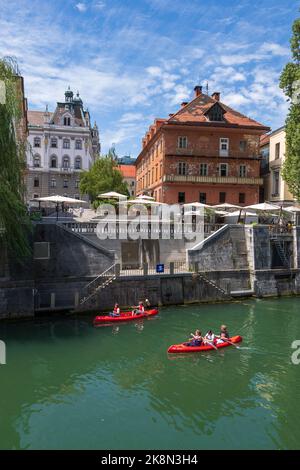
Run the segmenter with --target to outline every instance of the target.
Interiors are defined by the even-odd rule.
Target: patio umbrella
[[[252,210],[257,211],[264,211],[268,212],[278,210],[282,209],[281,208],[280,206],[265,202],[263,203],[250,205],[245,207],[244,209]]]
[[[204,208],[208,208],[212,207],[207,204],[202,203],[198,202],[193,202],[191,203],[186,203],[182,205],[185,207],[189,207]]]
[[[138,198],[137,199],[149,200],[150,201],[155,201],[155,198],[150,196],[144,195],[140,195],[136,197]]]
[[[97,196],[98,198],[111,199],[127,199],[127,196],[123,194],[117,192],[111,191],[112,192],[108,192],[100,194]]]
[[[42,202],[52,202],[56,204],[56,211],[57,215],[56,216],[56,220],[58,220],[58,215],[59,203],[63,204],[64,203],[70,204],[83,203],[87,203],[87,201],[67,197],[58,195],[55,195],[47,197],[36,198],[37,201]]]
[[[68,204],[77,203],[87,203],[87,201],[77,199],[73,198],[66,197],[58,195],[54,195],[54,196],[45,197],[37,198],[33,199],[35,200],[43,202],[64,203],[70,203]]]
[[[225,202],[225,203],[220,204],[212,206],[210,207],[217,209],[221,209],[222,211],[222,209],[226,210],[231,209],[241,209],[241,206],[237,205],[235,205],[228,203]]]
[[[284,207],[283,210],[289,212],[299,213],[300,212],[300,208],[295,206],[287,206],[289,207]]]

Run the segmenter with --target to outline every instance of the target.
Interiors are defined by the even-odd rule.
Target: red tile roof
[[[260,136],[260,145],[261,147],[266,145],[269,144],[270,140],[270,135],[268,134],[263,134],[265,135]]]
[[[27,113],[28,125],[35,126],[43,126],[44,124],[44,111],[27,111]],[[50,114],[50,120],[52,116],[52,113],[48,113]]]
[[[119,168],[124,178],[135,178],[136,176],[136,166],[134,165],[119,165]]]
[[[211,125],[222,124],[224,122],[211,122],[206,118],[205,114],[214,104],[218,103],[224,111],[224,115],[225,123],[234,125],[260,128],[264,128],[267,130],[268,128],[260,123],[238,112],[221,102],[205,94],[201,94],[195,98],[189,103],[169,118],[167,122],[171,124],[173,123],[184,124],[207,123]]]

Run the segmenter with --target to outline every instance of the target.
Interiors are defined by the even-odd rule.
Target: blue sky
[[[61,100],[68,85],[75,91],[79,90],[82,99],[100,128],[102,148],[104,152],[115,142],[117,154],[138,156],[143,135],[155,117],[165,117],[179,108],[181,101],[192,99],[195,84],[209,85],[209,92],[220,91],[222,101],[251,117],[275,129],[284,123],[287,107],[286,98],[278,87],[278,78],[283,67],[290,57],[289,39],[293,20],[299,16],[300,1],[285,0],[98,0],[60,1],[56,0],[6,1],[0,0],[0,56],[9,55],[16,57],[25,80],[25,87],[30,109],[43,110],[47,103],[53,111],[57,100]]]

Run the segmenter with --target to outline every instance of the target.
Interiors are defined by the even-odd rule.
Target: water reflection
[[[299,314],[295,319],[298,298],[244,303],[196,307],[176,307],[163,310],[159,321],[140,321],[98,329],[92,327],[91,319],[72,318],[55,321],[6,325],[1,332],[1,338],[7,341],[10,367],[1,369],[0,418],[0,447],[65,448],[128,448],[133,445],[143,448],[178,448],[225,447],[271,448],[279,445],[284,449],[299,444],[300,432],[296,424],[300,415],[299,405],[296,398],[300,390],[299,369],[290,364],[290,345],[296,330],[300,332]],[[178,355],[167,355],[168,345],[178,342],[200,324],[203,330],[210,327],[216,329],[224,320],[229,326],[232,334],[243,333],[244,340],[239,350],[231,347],[205,353]],[[281,310],[288,312],[283,324]],[[294,329],[289,326],[292,321]]]

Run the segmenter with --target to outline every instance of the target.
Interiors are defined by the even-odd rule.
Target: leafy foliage
[[[127,184],[123,179],[123,177],[118,167],[114,152],[110,151],[107,155],[98,158],[90,170],[82,173],[80,180],[80,192],[83,194],[88,194],[95,208],[100,204],[99,200],[97,200],[97,196],[102,193],[110,191],[115,191],[125,195],[129,195],[128,191]]]
[[[285,67],[280,78],[280,86],[291,101],[288,115],[285,123],[286,137],[286,154],[282,172],[282,176],[287,183],[290,191],[294,197],[300,200],[300,19],[296,19],[292,28],[293,34],[291,41],[291,47],[293,62],[289,62]]]
[[[16,63],[8,58],[0,60],[0,80],[4,82],[5,86],[6,102],[0,105],[0,240],[4,241],[8,248],[19,261],[30,253],[28,238],[29,219],[26,215],[26,208],[24,202],[24,192],[25,188],[24,184],[25,156],[25,142],[20,142],[16,136],[16,132],[21,116],[22,105],[18,89],[18,71]]]

